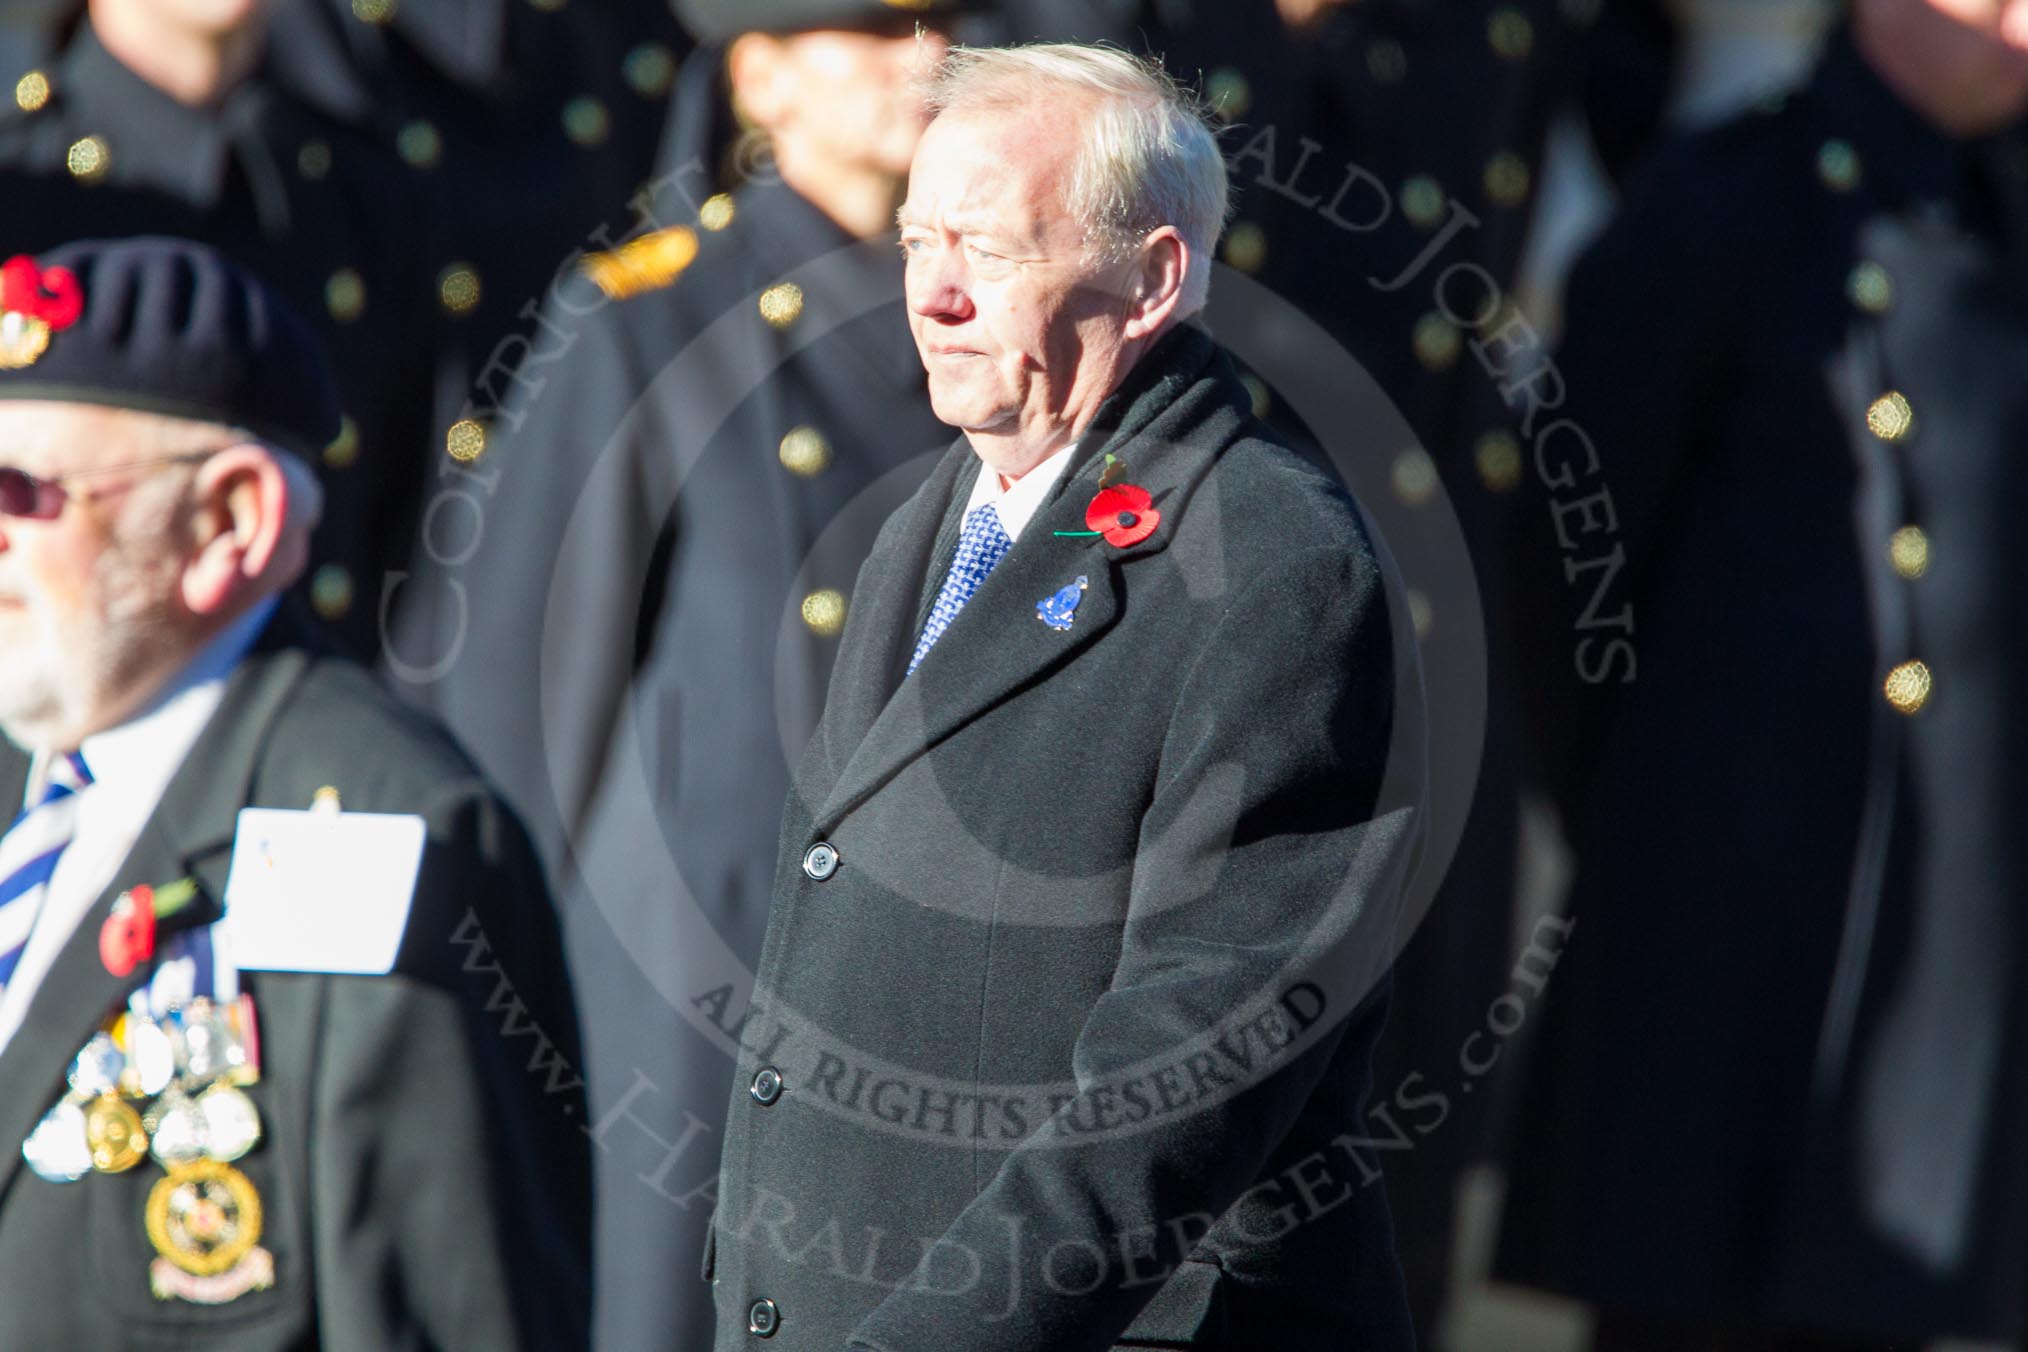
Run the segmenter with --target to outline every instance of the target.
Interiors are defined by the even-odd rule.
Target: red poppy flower
[[[198,889],[193,881],[187,879],[158,888],[143,884],[123,893],[115,902],[101,929],[98,945],[102,962],[111,975],[124,978],[153,957],[156,948],[158,920],[172,916],[195,898]]]
[[[1151,506],[1152,499],[1148,491],[1136,485],[1122,483],[1101,489],[1094,497],[1087,509],[1086,526],[1102,535],[1106,542],[1116,547],[1127,547],[1143,541],[1153,533],[1160,521],[1160,513]]]
[[[83,297],[76,277],[68,268],[56,267],[41,271],[30,256],[16,255],[0,266],[0,310],[43,321],[52,330],[62,330],[74,324],[82,313]]]
[[[156,937],[156,917],[152,887],[142,885],[122,894],[115,903],[102,928],[99,938],[100,957],[108,972],[117,977],[126,977],[138,966],[152,958]]]

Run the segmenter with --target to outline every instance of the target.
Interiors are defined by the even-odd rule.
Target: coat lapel
[[[200,884],[200,900],[163,923],[163,934],[212,922],[219,916],[238,812],[248,799],[257,758],[271,722],[305,669],[301,650],[286,648],[250,655],[230,680],[220,706],[185,758],[111,884],[81,920],[39,986],[22,1023],[0,1057],[0,1195],[9,1187],[22,1164],[18,1146],[62,1093],[69,1062],[97,1025],[141,979],[113,977],[100,961],[98,934],[117,896],[137,886],[193,878]],[[0,781],[11,772],[0,766]]]
[[[913,642],[910,626],[924,572],[929,567],[938,524],[959,483],[965,481],[973,456],[962,440],[943,456],[923,486],[895,513],[877,538],[852,597],[850,615],[834,665],[824,713],[798,782],[812,802],[829,791],[887,703],[904,664],[903,644]]]
[[[912,676],[893,686],[899,646],[912,647],[915,635],[905,624],[912,616],[939,516],[927,509],[904,527],[913,568],[884,576],[881,603],[863,617],[857,641],[880,649],[888,661],[884,683],[842,696],[838,687],[861,676],[841,655],[832,695],[865,722],[840,729],[833,753],[846,756],[814,816],[817,833],[824,833],[912,761],[982,714],[1059,668],[1114,625],[1122,607],[1121,565],[1165,549],[1187,498],[1230,437],[1191,435],[1182,429],[1199,426],[1206,408],[1246,398],[1234,377],[1204,379],[1217,351],[1207,334],[1184,328],[1146,359],[1131,381],[1103,408],[1059,486]],[[1089,536],[1059,536],[1057,532],[1080,532],[1108,452],[1126,462],[1128,480],[1149,489],[1165,519],[1149,539],[1124,550]],[[1068,630],[1053,629],[1037,613],[1042,601],[1082,577],[1086,584]],[[933,500],[936,510],[947,505],[948,490]]]

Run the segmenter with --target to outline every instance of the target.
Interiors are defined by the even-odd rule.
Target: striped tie
[[[75,832],[77,814],[83,791],[93,780],[80,754],[72,753],[50,762],[48,781],[35,804],[21,812],[0,841],[0,991],[12,979],[35,924],[47,886],[62,853]]]

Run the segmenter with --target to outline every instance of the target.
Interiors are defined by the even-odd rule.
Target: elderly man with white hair
[[[768,935],[749,1001],[733,1010],[743,1047],[724,1148],[710,1270],[721,1315],[716,1348],[1078,1350],[1114,1347],[1399,1349],[1413,1345],[1365,1108],[1399,894],[1420,834],[1423,740],[1413,642],[1397,628],[1376,551],[1349,496],[1255,421],[1231,362],[1197,321],[1226,204],[1225,166],[1194,104],[1152,65],[1104,48],[953,49],[940,71],[900,218],[909,318],[938,416],[964,434],[882,532],[856,586],[825,713],[790,794]]]
[[[0,801],[13,819],[0,844],[0,1344],[25,1348],[574,1348],[587,1342],[588,1162],[576,1030],[553,914],[523,834],[446,735],[319,644],[310,625],[277,599],[304,566],[319,502],[305,459],[338,430],[337,395],[308,330],[258,282],[214,250],[181,240],[142,239],[77,244],[0,264],[0,733]]]

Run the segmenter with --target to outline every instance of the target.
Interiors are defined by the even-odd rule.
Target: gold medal
[[[147,1156],[148,1138],[141,1117],[133,1107],[115,1094],[105,1094],[92,1102],[85,1111],[85,1137],[93,1167],[105,1173],[118,1173],[132,1168]]]
[[[262,1204],[252,1182],[241,1171],[226,1163],[206,1159],[173,1166],[149,1193],[144,1212],[148,1237],[158,1253],[182,1272],[203,1278],[226,1273],[254,1252],[262,1230]]]

